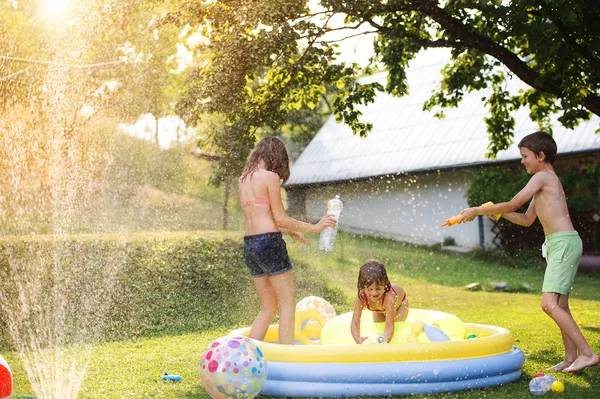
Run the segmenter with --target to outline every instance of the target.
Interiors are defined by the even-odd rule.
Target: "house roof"
[[[466,93],[458,107],[444,110],[446,117],[442,120],[433,117],[433,112],[422,110],[423,105],[441,79],[440,70],[447,63],[448,57],[444,56],[412,66],[407,71],[410,95],[399,98],[380,92],[373,103],[361,108],[362,120],[373,123],[373,130],[365,139],[353,134],[346,124],[337,124],[333,115],[328,119],[294,164],[286,186],[322,183],[360,179],[390,174],[407,173],[449,169],[501,162],[521,160],[517,144],[523,136],[539,130],[537,124],[531,121],[525,107],[515,113],[514,144],[508,149],[499,153],[495,162],[485,157],[489,141],[484,119],[488,114],[481,97],[491,95],[491,90]],[[594,134],[600,123],[600,118],[595,117],[570,131],[558,123],[553,124],[553,135],[558,145],[558,156],[574,153],[600,151],[600,134]],[[507,83],[507,89],[513,93],[527,86],[516,78]],[[380,73],[369,78],[385,85],[386,73]]]

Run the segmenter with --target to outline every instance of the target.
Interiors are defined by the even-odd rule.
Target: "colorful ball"
[[[259,347],[251,339],[240,336],[231,337],[227,336],[213,341],[204,352],[199,365],[199,373],[201,381],[208,394],[214,399],[251,399],[258,395],[267,379],[267,361]]]
[[[12,374],[9,365],[5,360],[0,354],[0,399],[9,399],[12,395]]]
[[[313,308],[317,309],[320,314],[328,321],[336,317],[336,312],[333,306],[329,302],[322,298],[314,296],[310,296],[304,298],[297,303],[296,307],[296,311],[305,311],[309,310]]]
[[[555,377],[548,375],[543,376],[534,378],[530,381],[529,385],[530,393],[534,395],[542,395],[551,390],[551,388],[554,382],[557,381]]]
[[[563,383],[559,381],[556,381],[552,383],[551,388],[553,392],[557,392],[559,393],[564,392],[565,388]]]

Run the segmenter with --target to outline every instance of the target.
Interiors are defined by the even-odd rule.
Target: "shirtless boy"
[[[582,242],[571,221],[562,185],[554,170],[553,165],[557,151],[556,143],[548,133],[540,131],[524,137],[518,146],[521,154],[521,162],[525,167],[528,174],[533,175],[525,187],[508,202],[499,203],[491,206],[469,208],[461,212],[461,223],[472,221],[477,215],[488,215],[493,219],[496,214],[518,225],[530,227],[537,217],[541,221],[546,239],[542,250],[547,263],[542,290],[542,309],[560,328],[565,350],[565,359],[560,363],[553,366],[548,370],[566,373],[575,372],[599,363],[599,357],[591,348],[571,315],[568,303],[569,296],[582,252]],[[533,197],[525,213],[514,212]]]

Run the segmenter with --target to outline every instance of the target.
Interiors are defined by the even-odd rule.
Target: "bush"
[[[555,168],[561,180],[574,228],[578,231],[582,239],[584,247],[584,252],[597,252],[599,249],[596,237],[597,233],[597,224],[593,219],[593,215],[600,211],[600,169],[596,160],[592,159],[564,160],[557,161]],[[531,177],[521,168],[514,165],[499,165],[480,168],[474,173],[472,183],[468,191],[467,197],[469,206],[477,206],[488,201],[492,201],[496,203],[509,201],[525,186]],[[541,224],[537,222],[531,227],[522,227],[502,219],[495,223],[496,242],[504,250],[515,253],[528,249],[539,247],[544,240],[544,234]],[[526,212],[528,203],[516,211],[521,212]]]
[[[259,310],[259,301],[243,260],[241,238],[238,234],[201,232],[157,234],[48,236],[17,237],[0,241],[0,274],[7,277],[0,280],[0,319],[18,340],[17,345],[35,340],[47,345],[102,341],[210,330],[217,328],[232,329],[250,325]],[[343,294],[332,289],[306,265],[299,265],[296,280],[297,299],[310,295],[317,295],[333,301],[343,302]]]

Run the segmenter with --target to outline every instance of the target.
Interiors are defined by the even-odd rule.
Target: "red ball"
[[[536,374],[535,373],[534,378],[541,377],[545,376],[545,374],[541,372],[540,372]]]
[[[11,397],[12,393],[12,375],[10,369],[8,365],[2,356],[0,356],[0,399],[7,399]]]

